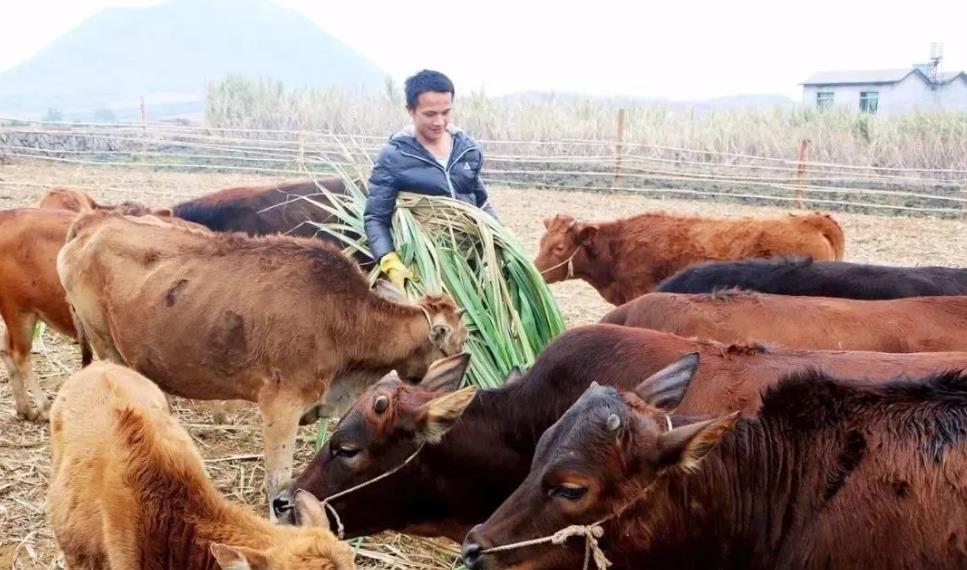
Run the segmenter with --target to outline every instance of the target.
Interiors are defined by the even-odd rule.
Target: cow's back
[[[758,344],[725,345],[720,343],[695,341],[696,350],[700,353],[700,366],[676,412],[688,415],[724,415],[738,410],[749,416],[759,410],[763,391],[775,385],[784,378],[795,373],[817,372],[837,378],[848,378],[859,382],[882,383],[901,378],[918,378],[949,371],[967,370],[967,352],[890,353],[865,351],[805,350],[777,348],[770,349]]]
[[[929,297],[876,301],[811,297],[793,297],[735,292],[710,295],[695,295],[656,293],[645,295],[605,315],[601,322],[661,330],[683,336],[715,340],[724,343],[764,342],[792,348],[820,350],[864,350],[882,352],[967,351],[967,338],[957,332],[967,325],[967,297]]]
[[[770,294],[831,297],[874,300],[926,296],[967,295],[967,269],[940,267],[907,267],[885,266],[834,261],[817,262],[807,259],[749,259],[736,261],[706,263],[686,268],[663,282],[656,288],[657,292],[700,294],[715,292],[734,288]]]
[[[229,232],[238,231],[253,235],[267,235],[277,233],[307,237],[314,237],[319,229],[312,223],[325,223],[331,221],[333,215],[303,198],[309,197],[313,201],[325,206],[331,206],[330,200],[320,187],[333,194],[341,195],[345,193],[345,186],[341,178],[331,177],[320,180],[318,185],[313,181],[254,187],[237,187],[224,189],[174,206],[171,211],[175,216],[204,225],[215,231]]]

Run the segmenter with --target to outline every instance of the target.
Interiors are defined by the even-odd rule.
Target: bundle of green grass
[[[464,348],[473,355],[466,382],[485,388],[498,387],[513,369],[527,370],[544,346],[565,329],[561,313],[543,278],[525,254],[521,245],[510,231],[478,208],[453,199],[401,193],[393,219],[392,232],[397,252],[415,278],[406,284],[406,295],[413,300],[425,293],[447,292],[464,311],[463,319],[470,333]],[[333,194],[319,184],[320,191],[328,200],[314,202],[331,213],[337,221],[318,226],[320,230],[334,236],[346,245],[345,252],[370,254],[363,225],[366,196],[364,188],[342,172],[347,189],[344,195]],[[379,277],[379,269],[374,267],[369,276],[371,283]]]

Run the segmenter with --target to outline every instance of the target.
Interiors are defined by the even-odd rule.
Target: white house
[[[821,108],[841,106],[869,113],[892,114],[917,109],[941,109],[967,112],[967,73],[962,71],[937,74],[931,73],[930,64],[921,64],[909,68],[856,71],[836,71],[816,73],[803,82],[803,104]]]

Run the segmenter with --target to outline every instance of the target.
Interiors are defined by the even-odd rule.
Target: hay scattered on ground
[[[35,569],[64,567],[54,537],[44,518],[44,504],[49,468],[48,427],[16,420],[6,369],[0,370],[0,568]],[[518,236],[532,254],[536,252],[544,217],[564,212],[585,219],[606,220],[654,209],[718,216],[777,215],[787,210],[683,201],[660,201],[632,195],[609,195],[496,188],[492,198],[501,218]],[[111,167],[71,167],[46,164],[19,163],[0,166],[0,179],[110,189],[91,192],[97,198],[106,202],[133,199],[159,206],[233,185],[264,183],[274,179],[237,173],[163,173]],[[895,264],[967,266],[967,222],[926,219],[835,214],[847,233],[847,260]],[[173,398],[175,413],[189,430],[206,461],[207,470],[220,491],[262,513],[267,509],[262,489],[263,476],[259,422],[253,405],[245,404],[239,411],[232,425],[214,426],[205,405]],[[444,540],[427,540],[389,533],[357,542],[357,563],[364,569],[409,569],[456,568],[457,545]],[[45,351],[34,355],[34,370],[51,398],[69,373],[79,367],[79,358],[73,342],[47,333],[44,338]],[[611,307],[586,283],[574,281],[551,285],[570,327],[597,321]],[[34,186],[0,186],[0,209],[31,205],[44,191]],[[295,461],[297,472],[311,459],[315,427],[300,428],[298,451]]]

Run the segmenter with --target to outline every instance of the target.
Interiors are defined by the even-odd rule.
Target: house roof
[[[802,84],[807,85],[859,84],[882,84],[899,82],[911,74],[916,73],[926,80],[926,76],[916,68],[909,68],[847,71],[828,71],[816,73],[806,79]]]
[[[967,80],[967,74],[963,71],[952,71],[950,72],[945,72],[941,74],[940,81],[944,83],[948,83],[960,77],[961,77]]]
[[[844,71],[827,71],[815,73],[804,81],[802,85],[836,85],[859,84],[886,84],[897,83],[912,74],[917,74],[925,81],[929,81],[928,76],[914,66],[906,68]],[[963,71],[950,71],[940,74],[939,83],[948,83],[960,77],[967,79],[967,74]]]

